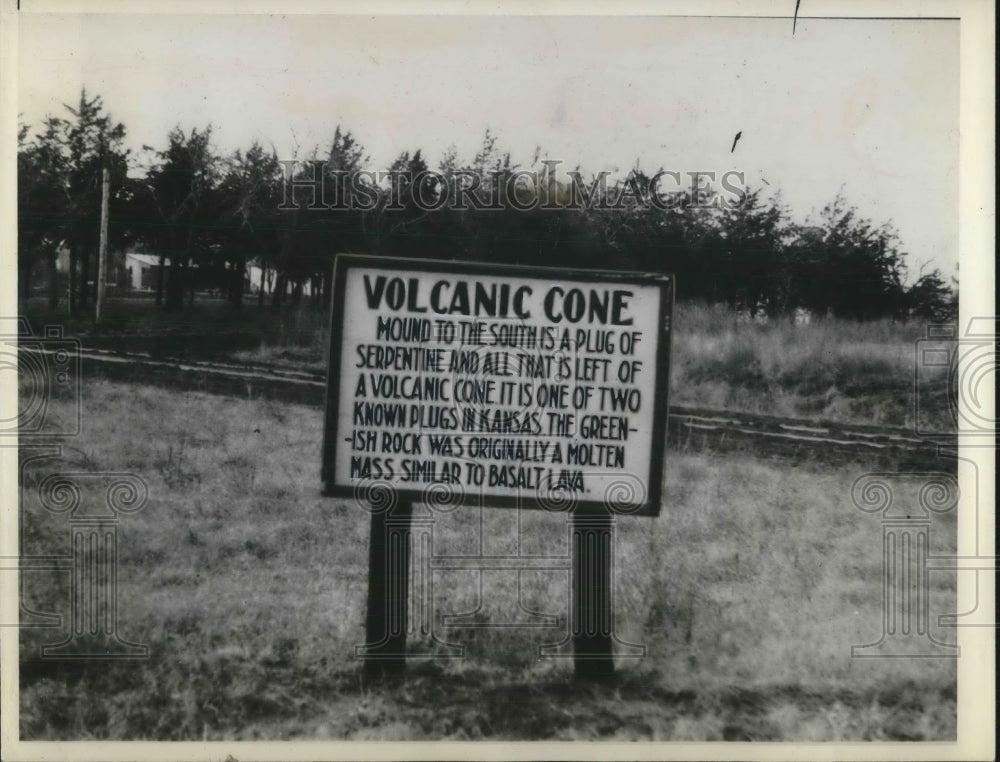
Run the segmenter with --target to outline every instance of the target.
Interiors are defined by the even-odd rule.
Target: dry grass
[[[948,660],[854,660],[849,647],[878,639],[881,619],[880,523],[852,506],[849,486],[866,469],[767,462],[743,456],[668,455],[666,506],[661,517],[619,520],[617,610],[620,637],[647,646],[646,658],[620,662],[618,677],[607,687],[574,684],[568,662],[537,659],[537,646],[563,637],[564,628],[436,628],[440,638],[468,646],[467,659],[413,664],[408,678],[398,686],[362,687],[352,648],[363,639],[368,519],[355,504],[319,497],[321,414],[310,408],[91,380],[83,392],[84,435],[57,458],[32,463],[26,471],[24,552],[59,552],[66,540],[66,522],[44,515],[30,499],[35,482],[50,471],[131,471],[148,481],[150,498],[143,511],[122,519],[120,530],[120,634],[150,646],[149,660],[106,665],[39,661],[39,646],[62,639],[59,630],[22,630],[21,727],[24,738],[232,739],[236,738],[786,740],[946,739],[955,737],[955,663]],[[564,552],[566,517],[547,513],[462,509],[437,518],[434,530],[438,553]],[[526,608],[566,617],[566,572],[522,573],[521,602]],[[435,612],[454,613],[474,609],[481,581],[474,571],[436,574]],[[25,576],[25,603],[37,610],[68,612],[68,574],[36,572]],[[515,616],[517,574],[484,576],[482,624]],[[954,611],[954,577],[932,576],[932,614]],[[934,525],[932,552],[954,552],[954,520]],[[70,415],[71,405],[56,400],[53,415]],[[431,650],[426,640],[413,639],[414,651]]]
[[[915,421],[914,399],[916,345],[924,335],[925,325],[916,323],[896,323],[888,320],[860,323],[836,319],[815,319],[802,326],[786,319],[760,323],[744,320],[723,308],[683,303],[676,308],[671,391],[673,404],[731,409],[773,415],[828,419],[832,421],[913,428]],[[923,377],[921,426],[948,432],[953,427],[945,394],[947,377],[942,373]],[[933,387],[933,396],[927,386],[928,380]]]

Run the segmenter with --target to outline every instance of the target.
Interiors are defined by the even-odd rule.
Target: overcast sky
[[[536,146],[567,169],[628,171],[637,160],[645,170],[744,171],[749,186],[781,191],[796,220],[803,221],[843,189],[848,200],[876,222],[892,221],[899,231],[913,272],[926,260],[953,275],[958,248],[958,80],[959,26],[956,21],[799,19],[794,38],[790,19],[619,17],[181,16],[20,14],[19,105],[23,121],[33,125],[78,99],[81,86],[102,96],[113,117],[127,125],[129,147],[163,146],[170,127],[215,125],[215,148],[225,153],[259,139],[290,159],[297,143],[303,155],[317,143],[324,152],[338,123],[351,130],[367,149],[373,169],[385,168],[400,151],[422,149],[433,167],[450,144],[471,160],[488,126],[516,162],[530,166]]]

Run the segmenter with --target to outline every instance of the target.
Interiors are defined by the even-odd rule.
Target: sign
[[[334,496],[357,496],[372,484],[390,487],[403,498],[420,501],[432,494],[459,503],[581,511],[598,505],[618,513],[659,514],[666,432],[673,277],[655,274],[553,269],[476,263],[339,255],[335,262],[323,468],[325,493]]]

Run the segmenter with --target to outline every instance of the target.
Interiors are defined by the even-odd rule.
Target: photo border
[[[175,759],[205,760],[438,759],[895,759],[992,759],[995,753],[995,574],[979,575],[978,595],[967,575],[958,575],[958,611],[985,606],[994,626],[957,628],[963,656],[959,661],[957,742],[919,743],[607,743],[291,742],[25,742],[18,739],[18,670],[18,640],[15,628],[0,628],[0,742],[5,760],[81,759],[94,760]],[[609,14],[605,3],[513,0],[476,7],[464,2],[380,2],[325,4],[292,0],[278,7],[274,2],[205,0],[191,6],[148,1],[104,0],[101,13],[276,13],[326,13],[405,14],[418,12],[436,14],[635,15],[763,17],[805,20],[818,18],[957,19],[960,24],[960,269],[960,330],[974,317],[996,314],[994,285],[995,217],[995,7],[986,0],[873,0],[869,2],[759,2],[749,12],[745,3],[733,1],[660,3],[635,1],[621,3]],[[16,311],[16,258],[7,255],[16,249],[16,147],[18,75],[17,13],[93,13],[96,7],[81,0],[0,0],[0,73],[3,97],[0,109],[2,181],[0,189],[0,310]],[[978,506],[963,500],[959,510],[959,555],[995,555],[994,448],[960,438],[959,478],[965,497],[976,493],[964,485],[982,474]],[[16,511],[8,509],[17,489],[17,440],[14,436],[0,446],[0,481],[4,508],[0,536],[0,555],[17,554]],[[5,621],[17,620],[18,573],[0,574],[0,606]],[[16,405],[16,388],[7,378],[0,380],[0,405]]]

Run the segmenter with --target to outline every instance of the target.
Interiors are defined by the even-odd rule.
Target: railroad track
[[[674,449],[689,452],[747,451],[758,456],[829,462],[861,462],[903,468],[939,468],[958,449],[955,434],[929,438],[918,437],[906,429],[868,426],[670,405],[668,425],[668,445]],[[257,365],[154,358],[147,354],[94,349],[80,351],[81,372],[83,376],[136,381],[185,390],[192,390],[248,399],[270,399],[320,407],[324,406],[326,381],[325,374],[305,369],[295,369],[273,365]]]

